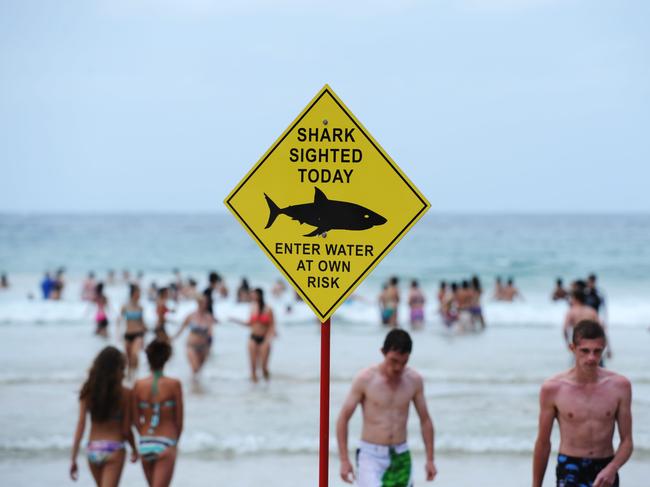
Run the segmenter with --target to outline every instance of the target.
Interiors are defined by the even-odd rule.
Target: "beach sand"
[[[204,487],[225,486],[306,487],[318,485],[318,457],[313,455],[286,455],[280,456],[261,455],[231,458],[198,459],[185,457],[177,465],[172,485],[186,487]],[[530,485],[531,459],[528,455],[490,455],[444,454],[437,459],[438,476],[434,482],[428,483],[424,481],[423,456],[416,454],[414,458],[414,480],[416,486],[431,485],[437,487],[520,487]],[[68,461],[62,458],[43,458],[35,469],[34,461],[18,458],[0,460],[0,480],[3,486],[26,487],[49,485],[74,485],[80,487],[95,487],[86,465],[80,463],[80,479],[74,484],[67,475]],[[650,457],[633,457],[621,470],[621,484],[626,487],[643,487],[647,485]],[[140,464],[125,466],[121,484],[130,487],[147,487]],[[338,458],[330,456],[330,487],[342,487],[346,485],[338,476]],[[555,486],[554,457],[552,457],[547,472],[544,487]]]

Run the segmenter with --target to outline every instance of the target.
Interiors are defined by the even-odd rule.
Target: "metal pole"
[[[320,434],[319,457],[319,487],[328,487],[329,441],[329,407],[330,385],[330,319],[327,320],[321,324],[321,347],[320,380]]]

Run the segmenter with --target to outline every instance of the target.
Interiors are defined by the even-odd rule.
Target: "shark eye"
[[[366,219],[370,218],[370,215],[368,214],[364,214],[364,218]]]

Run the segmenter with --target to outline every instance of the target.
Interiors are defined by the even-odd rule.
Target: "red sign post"
[[[329,414],[330,410],[329,406],[330,390],[330,319],[327,320],[321,324],[321,342],[320,365],[320,434],[319,457],[319,487],[328,487],[329,446]]]

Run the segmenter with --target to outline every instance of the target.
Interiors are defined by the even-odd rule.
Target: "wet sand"
[[[313,455],[261,455],[232,458],[184,458],[177,465],[172,485],[186,487],[203,487],[226,486],[305,487],[318,485],[318,457]],[[520,487],[530,485],[531,459],[528,455],[490,455],[444,454],[437,459],[438,476],[433,483],[424,482],[424,458],[416,453],[414,457],[414,478],[416,486],[430,485],[438,487]],[[18,457],[0,459],[0,484],[14,487],[34,487],[44,485],[74,485],[80,487],[95,487],[84,459],[80,456],[80,479],[74,484],[67,475],[68,460],[57,455],[50,458],[41,458],[36,469],[34,461]],[[642,456],[633,457],[621,470],[621,485],[628,487],[641,487],[647,485],[649,458]],[[121,485],[132,487],[147,487],[140,465],[127,464],[123,473]],[[341,487],[348,485],[338,478],[338,457],[330,456],[330,487]],[[554,457],[552,455],[543,487],[555,486]]]

